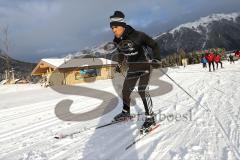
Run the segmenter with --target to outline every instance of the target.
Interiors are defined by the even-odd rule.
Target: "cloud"
[[[227,12],[236,11],[240,4],[239,0],[214,0],[210,1],[204,0],[196,0],[192,1],[186,0],[160,0],[162,1],[154,0],[131,0],[133,1],[125,0],[118,1],[104,0],[99,1],[95,0],[82,1],[76,0],[40,0],[42,1],[36,0],[0,0],[0,25],[9,25],[11,45],[11,55],[18,59],[35,61],[46,56],[53,56],[60,55],[65,52],[71,51],[80,50],[86,47],[100,44],[106,41],[111,41],[113,37],[109,25],[109,16],[112,15],[114,10],[121,10],[125,13],[127,22],[136,28],[144,31],[151,35],[154,35],[167,30],[179,24],[190,21],[215,12]]]

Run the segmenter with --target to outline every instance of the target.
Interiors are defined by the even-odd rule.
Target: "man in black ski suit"
[[[110,26],[115,36],[113,42],[119,46],[123,46],[123,50],[119,49],[118,64],[116,68],[117,73],[121,71],[122,64],[125,60],[128,66],[127,74],[124,81],[122,92],[123,105],[123,109],[121,113],[114,117],[114,120],[117,121],[132,117],[130,116],[130,94],[134,89],[137,82],[139,79],[138,88],[138,92],[142,100],[144,105],[146,118],[141,130],[147,129],[153,125],[155,125],[154,113],[152,111],[152,101],[150,96],[148,92],[147,86],[149,81],[151,72],[151,68],[157,68],[160,60],[160,50],[157,43],[150,37],[144,33],[134,29],[130,26],[126,24],[124,20],[125,16],[121,11],[115,11],[113,15],[110,18]],[[146,52],[147,52],[148,47],[152,49],[153,54],[150,56],[152,60],[151,61],[149,57]],[[130,47],[127,51],[126,46]]]

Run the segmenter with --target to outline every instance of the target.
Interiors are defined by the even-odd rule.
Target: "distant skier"
[[[213,71],[215,71],[214,58],[214,53],[210,51],[209,53],[209,50],[206,54],[206,58],[208,62],[209,68],[209,72],[211,72],[211,64],[213,67]]]
[[[151,37],[144,33],[134,29],[130,26],[126,24],[124,20],[125,16],[121,11],[115,11],[113,15],[110,18],[110,26],[115,36],[113,42],[119,45],[128,46],[131,48],[127,51],[119,51],[123,54],[119,54],[118,59],[118,65],[116,71],[120,72],[123,62],[127,63],[128,67],[127,73],[124,82],[122,91],[123,107],[122,112],[114,117],[114,121],[122,121],[120,120],[131,118],[130,111],[130,95],[139,79],[138,91],[144,105],[146,118],[140,130],[144,132],[148,130],[151,126],[155,125],[154,114],[152,110],[152,106],[150,102],[152,101],[150,95],[146,89],[150,78],[151,68],[153,63],[156,64],[152,67],[157,67],[160,60],[160,50],[158,45]],[[146,55],[146,51],[147,47],[151,48],[153,52],[153,58],[151,61]],[[129,44],[123,44],[127,42]]]
[[[187,58],[183,58],[182,60],[182,64],[184,68],[187,66]]]
[[[221,58],[220,54],[216,54],[214,58],[214,60],[217,66],[216,68],[218,69],[218,63],[220,63],[221,64],[221,68],[223,68],[222,64],[221,59]]]
[[[235,63],[234,60],[234,59],[233,55],[230,54],[229,56],[230,64]]]
[[[207,68],[207,61],[205,56],[203,54],[201,58],[201,63],[203,64],[203,68]]]

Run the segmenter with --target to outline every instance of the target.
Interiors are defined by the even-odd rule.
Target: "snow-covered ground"
[[[195,101],[173,83],[168,77],[164,75],[160,79],[173,85],[173,90],[167,94],[153,97],[154,112],[161,110],[162,119],[166,115],[170,119],[162,121],[160,127],[152,132],[138,143],[126,151],[126,146],[131,143],[138,133],[138,129],[143,122],[141,121],[135,121],[114,125],[96,130],[92,129],[82,132],[71,137],[59,140],[53,138],[56,133],[61,133],[79,130],[111,121],[114,116],[121,110],[121,101],[119,101],[117,107],[110,112],[100,117],[86,121],[64,121],[59,119],[55,114],[55,108],[57,103],[64,99],[70,99],[74,101],[70,109],[71,112],[76,114],[90,111],[95,109],[103,100],[90,97],[62,94],[51,88],[43,88],[38,85],[0,85],[0,160],[31,159],[37,160],[48,159],[54,160],[101,159],[107,160],[118,159],[145,159],[204,160],[220,160],[218,159],[231,160],[240,159],[240,106],[239,102],[240,88],[239,84],[240,80],[240,61],[235,64],[230,64],[224,61],[224,68],[213,72],[209,72],[200,65],[192,65],[185,68],[170,68],[167,73],[198,101]],[[111,80],[103,80],[92,83],[79,85],[86,87],[97,89],[116,95]],[[131,107],[133,113],[144,110],[140,99],[137,99],[136,105]],[[172,120],[169,115],[180,116],[186,114],[190,114],[191,110],[191,116],[184,120]]]

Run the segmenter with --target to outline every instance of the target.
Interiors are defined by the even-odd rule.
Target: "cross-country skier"
[[[207,51],[206,54],[206,58],[208,62],[209,68],[209,72],[211,72],[211,64],[213,67],[213,71],[215,71],[214,58],[214,53],[210,51]]]
[[[216,68],[218,69],[218,63],[220,63],[221,64],[221,68],[223,68],[222,64],[221,59],[221,58],[220,54],[216,54],[214,58],[214,60],[216,64]]]
[[[120,72],[123,62],[126,61],[128,68],[126,76],[123,84],[122,95],[123,103],[123,107],[122,112],[114,117],[114,121],[119,121],[125,119],[131,118],[130,111],[130,95],[139,79],[138,88],[138,92],[141,98],[144,105],[146,118],[141,129],[144,132],[148,130],[151,126],[155,125],[154,113],[152,111],[152,101],[147,89],[146,90],[150,77],[151,67],[158,68],[158,62],[160,62],[160,50],[157,43],[149,36],[142,32],[138,31],[134,29],[130,26],[126,24],[124,20],[125,16],[121,11],[115,11],[113,15],[110,18],[110,26],[114,34],[114,38],[113,42],[120,46],[123,42],[128,42],[127,46],[130,46],[130,51],[125,52],[121,50],[119,51],[123,54],[119,54],[118,59],[118,65],[116,71]],[[148,56],[146,56],[147,47],[151,48],[153,52],[152,57],[151,61]]]
[[[203,68],[206,68],[207,66],[207,61],[205,56],[203,54],[201,58],[201,63],[203,64]]]
[[[234,59],[233,55],[230,54],[229,56],[230,64],[235,63],[234,60]]]

